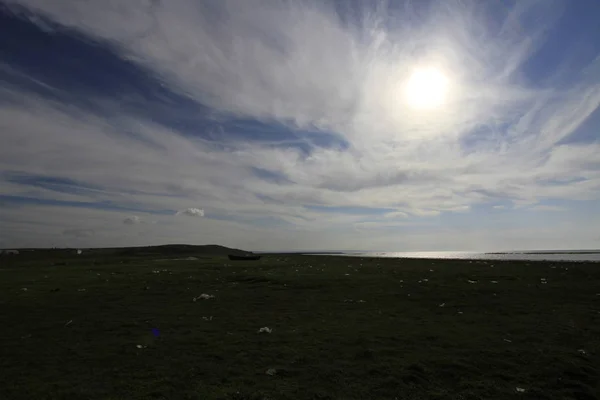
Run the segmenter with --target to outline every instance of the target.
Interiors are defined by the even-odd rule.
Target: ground
[[[375,259],[328,256],[271,255],[256,261],[230,261],[223,257],[191,259],[160,259],[156,257],[49,252],[0,258],[0,399],[255,399],[600,399],[600,263],[525,262]],[[263,326],[272,329],[272,333],[258,332]],[[215,298],[197,299],[203,293]]]

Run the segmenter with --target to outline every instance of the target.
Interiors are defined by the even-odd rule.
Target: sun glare
[[[432,109],[442,106],[445,102],[449,84],[447,77],[438,69],[430,67],[431,68],[424,68],[416,69],[409,78],[406,84],[404,93],[407,104],[412,108],[421,110]]]

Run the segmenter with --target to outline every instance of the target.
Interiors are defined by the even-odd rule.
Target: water
[[[600,262],[600,250],[590,250],[586,251],[555,251],[521,252],[491,253],[473,252],[455,252],[451,251],[437,252],[369,252],[343,253],[339,255],[349,256],[387,258],[421,258],[444,259],[466,259],[489,260],[518,260],[541,261],[593,261]]]

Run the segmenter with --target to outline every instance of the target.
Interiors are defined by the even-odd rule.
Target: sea
[[[554,251],[525,251],[484,253],[484,252],[441,251],[435,252],[342,252],[330,255],[361,257],[392,258],[418,258],[441,259],[466,259],[489,260],[518,260],[541,261],[576,261],[587,262],[591,261],[600,262],[600,250],[556,250]]]

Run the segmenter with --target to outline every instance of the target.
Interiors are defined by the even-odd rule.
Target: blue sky
[[[0,0],[0,247],[57,246],[89,247],[181,243],[216,243],[254,250],[479,250],[600,248],[600,3],[594,0],[562,1],[336,1],[196,0],[104,2],[96,1]]]

